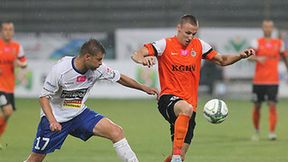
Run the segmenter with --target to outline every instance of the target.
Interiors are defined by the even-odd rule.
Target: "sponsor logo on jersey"
[[[170,99],[170,101],[174,101],[180,98],[177,96],[172,96]]]
[[[192,50],[191,52],[191,56],[195,57],[196,55],[196,51]]]
[[[86,76],[79,76],[76,78],[76,82],[85,82],[87,78]]]
[[[61,98],[70,98],[79,99],[83,99],[85,95],[86,94],[88,89],[86,87],[85,89],[71,90],[63,90],[61,94]]]
[[[82,100],[64,100],[63,105],[63,107],[68,108],[81,108]]]
[[[11,50],[12,49],[8,47],[4,47],[4,52],[10,52]]]
[[[180,52],[181,56],[187,56],[189,52],[187,51],[189,50],[181,50]]]
[[[196,67],[195,64],[187,65],[174,65],[173,63],[172,67],[172,71],[182,71],[180,72],[185,71],[195,71]]]
[[[167,107],[169,107],[172,103],[178,99],[180,98],[176,96],[172,96],[170,99],[170,101]]]
[[[74,82],[66,82],[63,84],[68,85],[74,84]]]
[[[272,48],[273,46],[271,42],[269,42],[265,44],[265,47],[268,48]]]

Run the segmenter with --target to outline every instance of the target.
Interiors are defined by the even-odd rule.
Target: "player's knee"
[[[269,107],[276,107],[276,102],[272,101],[269,101],[268,104]]]
[[[8,111],[3,115],[7,118],[8,118],[12,116],[13,112],[13,110],[12,111]]]
[[[121,126],[117,126],[113,128],[113,132],[112,130],[110,137],[111,135],[111,140],[114,142],[118,141],[124,138],[124,132],[123,128],[119,127]]]
[[[192,116],[193,110],[193,109],[192,105],[184,101],[184,102],[179,103],[177,106],[178,108],[179,106],[180,113],[188,116]]]
[[[47,154],[42,154],[34,153],[32,152],[29,156],[27,160],[23,162],[42,162],[46,155]]]
[[[23,162],[42,162],[42,159],[35,159],[37,158],[25,161]]]
[[[8,119],[11,115],[12,117],[13,112],[13,108],[12,105],[8,105],[4,107],[3,108],[3,113],[4,117]]]
[[[4,117],[6,121],[12,116],[13,112],[14,111],[8,111],[4,113]]]
[[[254,103],[254,107],[256,111],[259,111],[261,107],[262,104],[260,103]]]
[[[260,107],[255,107],[253,111],[256,112],[260,112]]]

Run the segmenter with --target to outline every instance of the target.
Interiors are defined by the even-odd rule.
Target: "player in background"
[[[17,67],[25,68],[27,65],[26,59],[24,53],[23,47],[17,42],[13,38],[15,32],[14,29],[14,24],[8,21],[6,22],[2,22],[1,25],[0,49],[0,110],[0,139],[3,134],[7,125],[8,120],[15,110],[16,110],[15,105],[14,93],[15,83],[15,77],[14,68]],[[0,141],[0,148],[3,147]]]
[[[259,140],[259,131],[260,111],[262,103],[267,100],[269,108],[269,133],[268,138],[271,140],[276,140],[277,137],[275,132],[277,120],[277,115],[276,108],[277,98],[279,83],[278,66],[280,58],[283,58],[284,62],[287,68],[287,60],[284,54],[284,45],[282,39],[272,38],[272,34],[274,26],[273,20],[264,20],[262,23],[263,37],[259,38],[251,43],[252,48],[256,50],[256,55],[251,57],[250,56],[250,60],[255,61],[256,65],[255,72],[253,80],[253,100],[254,104],[252,116],[253,120],[253,125],[255,129],[255,133],[252,137],[252,140]]]
[[[116,71],[107,66],[102,62],[105,54],[105,50],[101,43],[95,39],[91,39],[83,44],[80,50],[80,54],[76,57],[63,57],[52,69],[45,80],[39,101],[42,108],[41,113],[41,119],[31,153],[26,162],[40,162],[45,158],[46,154],[53,152],[56,149],[60,149],[67,136],[71,135],[86,141],[92,136],[98,136],[106,138],[112,141],[116,152],[120,159],[124,162],[139,162],[135,154],[130,147],[124,135],[123,129],[109,119],[98,113],[89,109],[85,104],[88,97],[89,92],[95,83],[100,80],[106,80],[119,83],[124,86],[143,91],[150,95],[157,95],[158,93],[157,89],[151,88],[137,82],[135,80]]]
[[[184,15],[180,20],[177,26],[177,34],[176,36],[145,44],[142,48],[138,49],[132,56],[132,58],[135,62],[149,67],[155,65],[155,56],[158,61],[158,68],[160,84],[161,87],[160,98],[158,102],[158,108],[163,117],[170,123],[171,136],[173,142],[172,155],[169,155],[165,160],[165,162],[179,162],[183,161],[192,139],[195,125],[195,120],[197,105],[198,91],[198,87],[200,76],[201,59],[206,59],[222,66],[226,66],[248,57],[254,54],[254,49],[248,49],[238,54],[232,55],[222,55],[217,52],[208,44],[195,36],[197,33],[199,26],[198,21],[193,15]]]

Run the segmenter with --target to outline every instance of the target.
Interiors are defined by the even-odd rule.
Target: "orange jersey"
[[[160,95],[167,94],[172,94],[181,98],[185,100],[193,106],[193,111],[196,111],[197,106],[198,94],[198,88],[200,77],[201,59],[211,59],[218,53],[212,49],[210,45],[201,40],[197,38],[194,38],[187,47],[182,46],[179,42],[176,37],[171,37],[173,38],[168,38],[144,45],[148,50],[150,56],[156,56],[158,60],[158,67],[159,77],[161,89]]]
[[[0,91],[3,91],[8,93],[12,93],[14,92],[15,82],[14,66],[14,62],[16,59],[25,60],[24,52],[22,46],[18,43],[14,41],[13,40],[8,43],[4,42],[0,37]]]
[[[254,74],[253,84],[279,84],[278,66],[280,58],[280,52],[284,52],[284,48],[283,43],[280,39],[271,39],[259,38],[254,43],[253,41],[252,46],[256,51],[256,56],[258,57],[262,57],[266,58],[265,62],[264,63],[256,62],[255,75]]]

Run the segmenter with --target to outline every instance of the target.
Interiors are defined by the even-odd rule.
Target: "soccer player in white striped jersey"
[[[101,43],[94,39],[90,39],[81,47],[80,54],[76,57],[64,57],[55,65],[53,67],[46,79],[40,96],[40,104],[42,108],[41,115],[41,120],[39,124],[36,136],[31,153],[26,162],[41,162],[47,154],[55,151],[55,149],[60,149],[67,136],[71,135],[86,141],[92,136],[100,136],[111,140],[118,156],[124,162],[138,162],[138,160],[128,143],[124,135],[122,128],[104,116],[96,112],[91,110],[84,104],[87,99],[89,92],[95,83],[100,80],[109,80],[113,82],[117,82],[124,86],[140,90],[145,92],[150,95],[158,95],[158,90],[154,88],[151,88],[139,83],[133,79],[121,74],[102,63],[105,54],[105,50]]]

